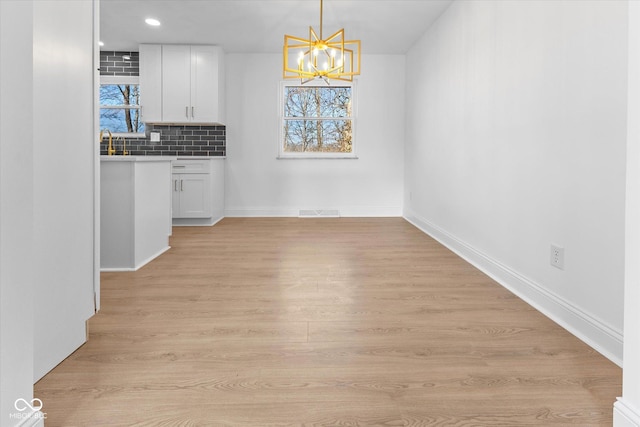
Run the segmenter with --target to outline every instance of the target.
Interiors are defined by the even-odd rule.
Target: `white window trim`
[[[139,76],[100,76],[100,85],[115,85],[132,84],[139,85]]]
[[[356,138],[357,130],[357,110],[358,106],[357,97],[357,86],[355,81],[350,82],[336,81],[333,86],[346,86],[351,87],[352,95],[352,114],[350,118],[352,121],[352,153],[332,153],[302,152],[296,153],[284,152],[284,96],[284,91],[285,87],[307,87],[311,84],[301,84],[300,82],[286,81],[281,81],[278,95],[279,99],[278,106],[278,134],[277,159],[282,160],[289,160],[312,159],[316,160],[341,159],[358,159],[357,152],[358,143]],[[324,82],[318,82],[324,85]]]
[[[133,85],[139,85],[139,76],[100,76],[100,85],[124,85],[128,84]],[[136,138],[142,138],[146,137],[146,133],[135,133],[121,132],[117,132],[112,134],[113,137]],[[98,108],[101,109],[140,109],[140,106],[120,107],[122,106],[103,106],[99,105]]]

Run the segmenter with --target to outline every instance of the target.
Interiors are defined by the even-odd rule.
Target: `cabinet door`
[[[217,48],[213,46],[191,46],[191,100],[194,111],[192,119],[196,122],[214,122],[218,121],[218,63],[219,57]]]
[[[190,46],[176,45],[162,45],[162,106],[163,122],[178,123],[182,123],[191,121],[192,113],[192,106],[190,98],[191,60]]]
[[[141,115],[141,120],[146,123],[147,122],[153,123],[162,121],[162,45],[140,45],[139,50],[140,70],[139,81],[140,85]]]
[[[179,217],[180,213],[180,182],[181,174],[172,174],[171,186],[172,194],[172,218]]]
[[[224,218],[225,198],[225,160],[214,158],[210,160],[211,164],[211,177],[212,189],[211,193],[212,197],[212,216],[216,219]]]
[[[209,174],[182,174],[180,177],[179,187],[180,191],[180,201],[179,218],[206,218],[211,217],[211,186]]]

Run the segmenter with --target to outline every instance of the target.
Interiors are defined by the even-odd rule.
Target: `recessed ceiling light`
[[[148,25],[153,26],[160,26],[160,21],[156,20],[158,19],[150,18],[145,19],[145,21]]]
[[[100,41],[99,42],[99,46],[104,46],[104,42]]]

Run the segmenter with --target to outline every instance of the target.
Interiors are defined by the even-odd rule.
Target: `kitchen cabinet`
[[[140,72],[139,76],[140,88],[140,110],[141,120],[146,123],[154,123],[162,121],[162,45],[140,45],[139,50]]]
[[[209,174],[191,174],[187,173],[181,174],[173,173],[173,196],[172,200],[173,214],[173,218],[207,218],[211,216],[210,178]]]
[[[224,217],[224,159],[208,158],[198,159],[178,159],[172,163],[172,209],[173,225],[212,225]]]
[[[168,122],[190,122],[195,113],[195,109],[191,101],[191,47],[179,45],[164,45],[162,48],[162,101],[163,121]]]
[[[200,45],[140,45],[140,75],[142,115],[146,122],[167,123],[224,123],[224,57],[222,49],[216,46]]]
[[[160,156],[102,156],[100,172],[101,177],[100,250],[100,263],[102,271],[135,271],[170,248],[169,240],[172,230],[171,208],[172,194],[168,189],[172,173],[171,163],[175,158]]]

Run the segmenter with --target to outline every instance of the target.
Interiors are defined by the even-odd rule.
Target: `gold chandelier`
[[[323,38],[323,0],[320,0],[320,21],[319,36],[310,25],[308,39],[288,35],[284,35],[283,62],[283,79],[300,79],[303,84],[317,78],[323,79],[327,84],[329,79],[348,81],[353,81],[353,75],[360,75],[360,40],[344,40],[344,29],[341,29],[326,39]]]

